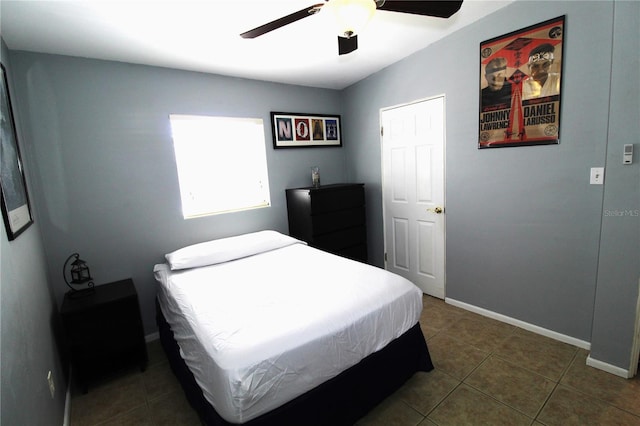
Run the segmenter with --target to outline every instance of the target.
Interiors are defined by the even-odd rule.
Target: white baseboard
[[[487,317],[522,328],[531,332],[563,342],[583,349],[590,350],[590,342],[589,342],[569,336],[538,326],[491,311],[472,305],[449,298],[445,298],[445,302],[452,305],[478,314]]]
[[[638,296],[636,306],[636,316],[634,332],[634,336],[632,348],[629,372],[629,377],[635,377],[638,372],[640,353],[640,277],[638,280]]]
[[[64,411],[63,426],[70,426],[71,399],[71,367],[69,367],[70,369],[69,378],[66,391],[65,398],[65,406]]]
[[[589,355],[587,358],[586,363],[587,365],[604,371],[626,379],[633,377],[630,372],[630,371],[598,360],[594,359]]]

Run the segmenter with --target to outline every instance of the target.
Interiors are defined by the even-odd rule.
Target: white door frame
[[[418,103],[429,101],[438,98],[443,98],[443,122],[444,130],[442,143],[443,171],[443,205],[446,206],[446,95],[443,93],[436,95],[417,99],[404,103],[383,107],[379,111],[379,126],[382,130],[382,116],[385,111],[403,107]],[[381,165],[381,191],[383,199],[382,201],[383,225],[383,239],[384,267],[387,268],[387,261],[386,220],[387,213],[385,208],[384,199],[384,186],[385,182],[383,144],[383,138],[382,131],[380,131]],[[443,300],[446,296],[446,213],[443,218],[444,224],[443,228],[444,232],[443,255],[444,270],[443,275]]]
[[[640,297],[640,278],[638,281],[638,298],[636,308],[636,321],[634,331],[633,341],[631,355],[631,360],[629,370],[628,379],[636,376],[638,372],[638,366],[640,363]]]

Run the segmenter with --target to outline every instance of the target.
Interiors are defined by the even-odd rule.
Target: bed
[[[206,425],[345,425],[352,424],[399,387],[417,371],[430,371],[433,367],[418,321],[422,310],[422,292],[404,278],[381,269],[315,249],[298,240],[274,231],[261,231],[189,246],[166,255],[166,263],[155,265],[153,273],[158,283],[156,315],[162,345],[190,403]]]

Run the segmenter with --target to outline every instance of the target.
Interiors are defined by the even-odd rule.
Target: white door
[[[385,268],[405,277],[422,289],[424,293],[444,299],[445,269],[444,163],[444,97],[439,97],[412,104],[381,110],[383,211],[385,256]]]

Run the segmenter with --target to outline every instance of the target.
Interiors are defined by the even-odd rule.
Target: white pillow
[[[266,230],[237,236],[214,240],[185,247],[165,255],[171,270],[176,270],[206,266],[246,257],[298,243],[307,244],[292,237],[271,230]]]

